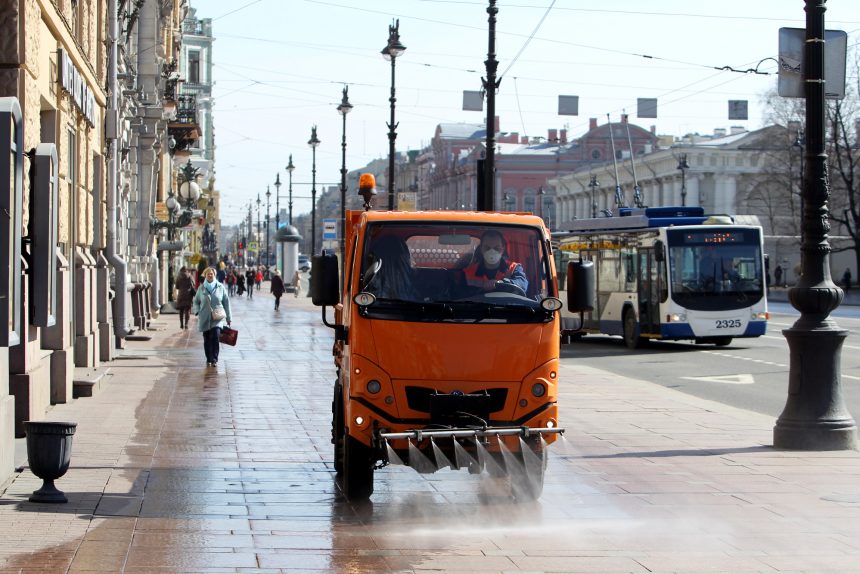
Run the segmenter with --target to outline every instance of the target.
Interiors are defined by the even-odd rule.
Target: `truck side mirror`
[[[339,293],[339,276],[337,255],[327,253],[320,255],[313,255],[312,260],[310,287],[311,295],[313,304],[317,306],[333,306],[340,302]]]
[[[579,312],[592,311],[594,308],[595,290],[595,276],[594,265],[592,261],[581,260],[579,261],[569,261],[567,271],[567,307],[570,312]]]

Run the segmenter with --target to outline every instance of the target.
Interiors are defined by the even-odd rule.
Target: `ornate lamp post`
[[[590,183],[588,185],[591,190],[592,210],[592,218],[597,218],[598,214],[598,205],[596,199],[595,191],[599,184],[597,180],[596,175],[591,175]]]
[[[487,97],[487,119],[484,169],[485,171],[484,180],[483,205],[478,206],[478,210],[489,211],[494,210],[495,192],[495,174],[494,159],[496,143],[495,136],[495,94],[500,82],[496,78],[498,62],[495,53],[495,39],[496,15],[498,11],[495,0],[489,0],[489,5],[487,9],[489,26],[488,43],[488,56],[485,62],[487,77],[484,81],[482,77],[483,89]]]
[[[347,187],[346,182],[347,171],[346,164],[346,150],[347,146],[346,139],[346,117],[353,107],[348,98],[348,86],[344,86],[343,91],[342,101],[337,108],[343,119],[342,144],[341,189],[340,238],[340,249],[342,261],[344,261],[345,247],[345,208]],[[343,281],[344,270],[345,265],[341,264],[342,279]]]
[[[315,241],[316,237],[315,232],[315,225],[316,221],[315,214],[316,194],[315,181],[316,177],[315,156],[315,151],[318,145],[321,143],[317,136],[317,127],[314,125],[312,129],[311,137],[308,143],[312,150],[312,213],[311,246],[311,255],[315,255]]]
[[[288,164],[286,167],[289,175],[288,198],[288,224],[292,226],[292,210],[293,206],[292,193],[292,174],[295,169],[292,160],[292,156],[290,153]]]
[[[279,206],[279,190],[282,185],[279,179],[279,171],[276,175],[276,180],[274,184],[276,188],[276,215],[275,219],[276,225],[276,234],[280,227],[279,222],[280,222],[279,213],[280,213]]]
[[[271,193],[268,185],[266,195],[267,199],[266,204],[266,220],[265,224],[266,234],[266,265],[267,273],[270,263],[270,257],[269,253],[270,245],[270,201]]]
[[[681,171],[682,178],[681,199],[681,205],[684,206],[686,205],[686,196],[687,196],[685,175],[686,171],[690,167],[687,160],[687,154],[685,153],[680,156],[678,165],[677,169]]]
[[[783,331],[790,349],[789,391],[786,404],[774,427],[773,442],[775,448],[806,450],[851,450],[857,447],[857,426],[845,405],[841,386],[840,363],[841,347],[849,331],[840,328],[828,315],[843,302],[844,292],[832,282],[829,259],[831,248],[828,242],[828,201],[830,194],[825,143],[824,20],[825,0],[805,0],[806,28],[804,49],[803,73],[806,107],[806,163],[802,191],[804,206],[802,221],[801,274],[797,285],[789,291],[789,300],[801,315],[792,327]]]
[[[395,121],[395,64],[396,58],[404,52],[407,48],[400,42],[399,35],[399,18],[394,24],[389,26],[389,36],[387,44],[381,51],[383,57],[391,62],[391,88],[389,102],[390,100],[390,122],[387,124],[389,128],[389,142],[388,207],[390,211],[394,211],[394,192],[395,184],[394,180],[395,162],[395,152],[396,128],[398,124]]]
[[[257,251],[257,258],[256,265],[260,265],[261,261],[260,255],[261,233],[260,210],[261,200],[259,192],[256,202],[257,208],[257,228],[256,233]]]

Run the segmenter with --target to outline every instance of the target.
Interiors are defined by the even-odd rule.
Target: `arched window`
[[[535,196],[533,191],[528,190],[524,198],[524,211],[534,214],[535,212]]]
[[[599,160],[601,157],[601,153],[599,149],[593,149],[591,152],[591,158],[595,160]]]

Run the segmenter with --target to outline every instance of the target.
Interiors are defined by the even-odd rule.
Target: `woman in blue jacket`
[[[222,327],[231,325],[231,315],[229,299],[226,287],[216,280],[216,270],[210,267],[203,271],[204,280],[198,289],[193,300],[192,307],[193,312],[198,318],[198,328],[203,334],[207,366],[217,366],[220,345],[219,340]]]

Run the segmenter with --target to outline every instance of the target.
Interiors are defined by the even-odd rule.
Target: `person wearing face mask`
[[[512,285],[521,290],[523,295],[528,291],[528,280],[521,264],[511,261],[507,257],[505,240],[500,232],[493,230],[488,230],[482,235],[480,244],[476,253],[478,260],[464,269],[466,282],[469,287],[480,292],[503,291],[517,291],[507,286]]]
[[[217,366],[219,355],[220,345],[219,340],[222,327],[231,325],[231,314],[229,298],[226,287],[216,280],[216,270],[210,267],[203,272],[204,280],[193,299],[192,310],[198,318],[198,330],[203,334],[204,342],[204,350],[208,366]]]

